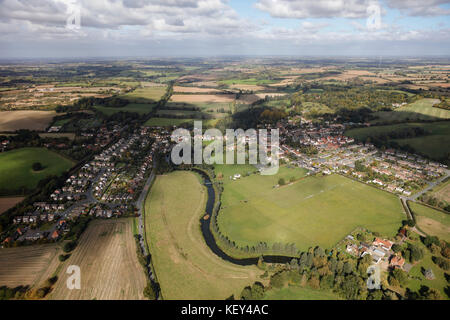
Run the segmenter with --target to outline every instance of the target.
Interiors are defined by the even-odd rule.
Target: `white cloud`
[[[286,0],[258,0],[255,5],[256,8],[269,13],[272,17],[281,18],[332,18],[336,17],[351,18],[358,18],[367,17],[367,8],[371,0]]]

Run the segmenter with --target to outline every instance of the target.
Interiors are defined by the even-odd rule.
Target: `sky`
[[[198,57],[246,55],[251,56],[400,56],[448,56],[450,52],[450,0],[124,0],[0,0],[0,58],[66,58],[89,57]]]

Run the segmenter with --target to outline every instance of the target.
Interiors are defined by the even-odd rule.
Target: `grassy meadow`
[[[63,172],[69,170],[74,164],[72,161],[44,148],[23,148],[5,152],[0,154],[0,193],[9,192],[7,193],[18,192],[24,188],[28,190],[34,189],[37,185],[39,181],[52,175],[59,175]],[[45,169],[38,172],[33,171],[32,166],[34,162],[40,162]]]
[[[414,102],[398,108],[393,111],[381,111],[374,114],[378,119],[374,120],[373,123],[380,123],[398,122],[416,120],[429,120],[450,119],[450,110],[446,110],[439,108],[433,107],[436,103],[440,103],[438,99],[424,98],[426,99],[421,99]]]
[[[408,145],[418,152],[419,152],[433,159],[440,159],[446,156],[450,151],[450,121],[441,121],[443,122],[423,123],[405,123],[390,125],[378,126],[374,126],[363,128],[359,128],[348,130],[345,134],[351,137],[357,138],[365,141],[369,137],[373,137],[388,133],[395,131],[403,130],[407,128],[414,128],[418,127],[422,128],[427,132],[425,135],[412,138],[398,139],[392,139],[400,145]]]
[[[357,227],[362,226],[386,236],[394,236],[401,224],[401,220],[405,218],[401,204],[397,197],[388,193],[338,175],[334,175],[323,177],[307,177],[289,185],[275,188],[279,177],[287,178],[293,174],[281,169],[278,175],[272,176],[253,175],[236,181],[230,181],[224,182],[224,191],[222,195],[222,207],[218,217],[218,221],[221,231],[240,246],[254,245],[261,241],[266,242],[270,245],[278,242],[285,243],[295,243],[298,249],[305,250],[312,246],[321,246],[329,249]]]
[[[443,212],[414,202],[410,202],[409,205],[417,221],[417,224],[421,231],[433,236],[437,236],[441,239],[446,241],[450,241],[450,215]]]
[[[251,284],[258,279],[262,271],[253,266],[242,267],[227,262],[218,257],[207,247],[200,229],[200,220],[205,211],[207,193],[205,187],[200,184],[200,177],[190,172],[177,171],[166,175],[158,176],[146,200],[145,207],[145,220],[146,236],[152,256],[153,264],[161,287],[163,299],[224,299],[232,295],[238,296],[244,287]]]

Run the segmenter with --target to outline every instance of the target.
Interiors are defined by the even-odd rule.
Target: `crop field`
[[[219,93],[224,91],[222,91],[217,89],[211,88],[191,87],[175,86],[174,86],[173,91],[174,89],[174,93]]]
[[[230,103],[234,101],[235,99],[235,95],[233,94],[181,94],[172,95],[170,101],[176,102],[197,103],[203,103],[207,102],[214,103],[224,103],[222,102]]]
[[[0,197],[0,214],[15,206],[17,203],[21,202],[24,198],[25,197]]]
[[[155,102],[160,100],[162,96],[166,93],[166,86],[162,85],[158,86],[154,85],[150,86],[149,86],[142,88],[137,88],[137,89],[133,91],[123,95],[122,97],[131,101],[138,104],[143,103],[147,103],[152,101]]]
[[[383,126],[373,126],[365,128],[352,129],[346,132],[345,134],[351,137],[362,139],[364,141],[370,136],[374,137],[379,135],[410,128],[419,127],[425,129],[426,135],[413,138],[395,139],[393,140],[402,145],[409,145],[417,151],[433,159],[440,159],[445,156],[450,152],[450,122],[419,123],[406,123]]]
[[[109,116],[116,113],[121,112],[132,112],[142,114],[146,114],[150,112],[151,112],[155,105],[154,104],[144,103],[131,103],[123,107],[119,107],[115,108],[113,107],[95,106],[94,108],[99,111]]]
[[[244,287],[253,283],[262,272],[254,266],[237,266],[225,261],[218,257],[207,247],[200,230],[199,221],[204,214],[206,203],[206,188],[200,184],[200,178],[191,172],[176,171],[167,175],[158,176],[146,200],[145,209],[146,219],[145,223],[147,238],[158,278],[164,299],[224,299],[232,295],[238,296]],[[181,197],[184,201],[178,201]]]
[[[290,286],[279,290],[273,289],[265,293],[264,299],[269,300],[339,300],[339,296],[330,291],[318,290],[314,290],[306,287],[294,286]]]
[[[398,198],[391,194],[338,175],[334,175],[323,177],[307,177],[291,184],[275,188],[279,177],[290,177],[290,173],[280,171],[278,175],[270,176],[252,175],[236,181],[230,181],[224,185],[224,191],[222,195],[222,207],[218,217],[218,224],[223,234],[227,236],[241,246],[254,245],[261,241],[266,242],[270,245],[278,242],[285,243],[295,243],[298,249],[305,250],[312,246],[320,245],[324,248],[329,248],[333,246],[357,227],[365,227],[372,231],[378,232],[386,236],[394,236],[405,217],[401,204]]]
[[[15,131],[20,129],[24,129],[40,131],[44,131],[48,127],[56,113],[53,111],[39,111],[28,110],[24,111],[0,111],[0,132]]]
[[[40,284],[52,276],[59,264],[58,255],[62,252],[58,246],[53,244],[47,244],[45,245],[36,245],[23,247],[0,249],[0,286],[7,286],[12,288],[23,285],[24,286],[32,286]]]
[[[59,280],[48,298],[54,300],[90,300],[94,299],[101,300],[131,300],[144,299],[143,292],[147,280],[143,268],[138,261],[136,253],[136,244],[133,234],[133,219],[120,219],[118,220],[98,220],[91,222],[88,228],[83,234],[78,245],[64,265],[58,276]],[[78,265],[81,270],[81,290],[68,290],[66,284],[67,278],[66,269],[69,265]]]
[[[267,79],[262,79],[250,78],[248,79],[232,79],[219,81],[219,83],[225,84],[230,86],[237,85],[256,85],[258,86],[272,84],[277,82],[279,81]]]
[[[374,114],[379,118],[375,120],[374,119],[373,123],[397,122],[411,120],[429,120],[450,119],[450,110],[446,110],[438,108],[432,106],[440,101],[437,99],[430,99],[428,98],[419,100],[407,105],[398,108],[393,111],[381,111]]]
[[[0,154],[0,178],[1,194],[5,191],[10,192],[14,192],[19,191],[24,188],[28,190],[34,189],[40,180],[52,175],[59,175],[63,172],[68,170],[73,166],[73,162],[45,148],[23,148],[5,152]],[[43,170],[37,172],[33,171],[32,166],[34,162],[39,162],[43,165]]]
[[[409,205],[412,211],[416,218],[418,226],[421,230],[430,235],[438,236],[441,240],[450,241],[450,214],[446,214],[441,211],[437,210],[431,208],[414,202],[410,202]]]

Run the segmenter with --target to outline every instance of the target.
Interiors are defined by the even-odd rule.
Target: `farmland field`
[[[270,290],[271,291],[266,292],[264,299],[269,300],[339,300],[339,297],[330,291],[319,290],[315,290],[305,287],[288,286],[290,287],[283,288],[278,290],[274,289]]]
[[[146,278],[143,267],[139,264],[136,253],[136,244],[133,235],[133,219],[120,219],[118,220],[97,220],[92,222],[83,234],[77,247],[66,262],[58,275],[59,279],[49,298],[53,300],[71,300],[75,299],[88,300],[94,299],[103,300],[123,300],[144,299],[143,290],[146,284]],[[69,290],[66,286],[67,275],[66,268],[70,265],[78,265],[81,270],[81,290]]]
[[[223,91],[217,89],[211,88],[191,87],[174,86],[174,93],[219,93]]]
[[[35,130],[40,131],[44,131],[48,127],[56,113],[53,111],[35,111],[28,110],[24,111],[0,111],[0,132],[13,131],[21,129]]]
[[[403,130],[407,128],[414,128],[418,127],[422,128],[426,131],[425,135],[412,138],[398,139],[392,140],[401,145],[407,145],[411,147],[415,150],[433,159],[440,159],[445,156],[450,152],[450,122],[444,122],[422,123],[404,123],[392,125],[380,126],[374,126],[363,128],[352,129],[346,132],[348,136],[360,139],[364,141],[369,137],[378,136],[382,134],[388,134],[395,131]]]
[[[450,204],[450,179],[449,179],[437,187],[435,187],[431,194],[431,195],[439,201],[443,201],[449,204]]]
[[[150,127],[158,127],[177,126],[184,123],[189,122],[194,120],[190,119],[181,119],[163,118],[160,117],[156,118],[152,118],[147,121],[146,121],[144,125]]]
[[[448,241],[450,241],[450,215],[423,205],[412,202],[413,203],[409,203],[411,209],[416,218],[418,226],[421,230],[430,235],[438,236],[441,239]]]
[[[338,175],[333,175],[325,177],[307,177],[292,184],[274,188],[277,183],[279,177],[290,177],[290,173],[280,171],[278,175],[272,176],[253,175],[234,181],[224,182],[224,191],[222,195],[222,208],[218,216],[218,222],[221,232],[241,246],[254,245],[261,241],[266,242],[270,245],[277,242],[285,243],[295,243],[298,249],[305,250],[312,246],[318,245],[329,249],[357,227],[361,226],[380,233],[386,236],[394,236],[405,216],[400,202],[398,198],[388,193]]]
[[[181,94],[177,94],[172,96],[170,101],[176,102],[197,103],[212,102],[214,103],[233,102],[235,98],[235,94]]]
[[[24,198],[25,197],[0,197],[0,214],[15,206],[17,203],[21,202]]]
[[[245,286],[252,284],[262,272],[254,266],[243,267],[234,265],[219,258],[207,247],[200,230],[199,221],[204,214],[206,202],[206,190],[200,183],[200,178],[192,173],[177,171],[166,175],[158,176],[146,200],[145,208],[146,214],[146,219],[145,223],[147,239],[164,299],[224,299],[233,294],[237,296]],[[181,197],[184,201],[178,201]]]
[[[407,105],[398,108],[393,111],[381,111],[374,114],[378,119],[374,120],[373,123],[388,122],[398,122],[410,120],[429,120],[450,119],[450,110],[446,110],[438,108],[432,106],[440,101],[437,99],[430,99],[428,98],[419,100]]]
[[[61,251],[58,245],[51,244],[47,244],[45,245],[38,245],[13,248],[0,249],[0,286],[16,287],[22,285],[27,285],[31,286],[40,284],[49,278],[56,269],[59,264],[58,255]]]
[[[160,100],[162,96],[166,93],[166,86],[150,86],[143,88],[139,88],[129,93],[123,95],[122,97],[131,101],[138,104],[143,103],[147,103],[152,101],[155,102]]]
[[[150,112],[151,112],[154,107],[154,104],[142,103],[131,103],[127,105],[126,106],[117,108],[100,106],[95,106],[94,108],[99,111],[109,116],[116,113],[121,112],[132,112],[142,114],[146,114]]]
[[[73,166],[73,162],[55,153],[44,148],[23,148],[5,152],[0,154],[0,179],[1,193],[7,192],[7,194],[18,191],[24,188],[28,190],[31,190],[35,188],[40,180],[52,175],[59,175]],[[39,162],[43,165],[43,170],[37,172],[33,171],[32,166],[34,162]]]

